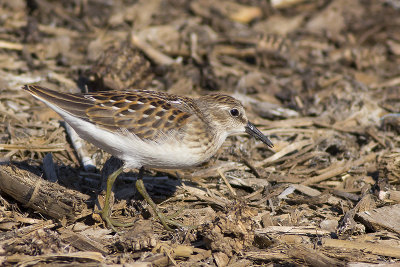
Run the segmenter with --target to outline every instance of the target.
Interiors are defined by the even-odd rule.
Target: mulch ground
[[[55,265],[194,266],[306,265],[317,266],[359,266],[363,263],[400,264],[400,19],[400,4],[393,0],[378,1],[358,0],[269,1],[253,0],[229,1],[193,0],[85,1],[15,0],[0,3],[0,264],[7,266]],[[129,170],[118,179],[114,188],[113,217],[121,221],[134,221],[135,225],[115,233],[106,228],[96,211],[103,205],[105,178],[121,162],[73,135],[58,115],[23,91],[20,86],[31,83],[66,92],[73,92],[143,88],[191,96],[220,91],[234,96],[244,104],[250,119],[276,146],[272,149],[246,135],[231,137],[209,162],[189,170],[146,170],[144,181],[148,191],[164,212],[186,226],[171,232],[165,231],[135,189],[137,170]]]

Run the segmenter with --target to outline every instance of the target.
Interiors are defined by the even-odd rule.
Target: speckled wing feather
[[[127,130],[142,139],[152,140],[156,140],[160,137],[167,135],[176,134],[187,124],[195,112],[191,112],[194,108],[191,99],[163,93],[155,93],[151,91],[141,90],[137,90],[126,92],[113,91],[107,92],[100,92],[84,94],[78,94],[62,93],[38,86],[29,85],[23,88],[38,97],[43,99],[75,116],[92,123],[101,128],[113,131],[121,131],[122,133]]]

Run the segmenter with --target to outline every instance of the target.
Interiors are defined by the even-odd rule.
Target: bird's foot
[[[158,209],[154,209],[152,206],[153,210],[153,211],[159,220],[166,230],[171,231],[175,231],[169,226],[173,226],[179,228],[191,228],[191,227],[180,223],[175,220],[173,220],[175,214],[172,216],[166,216],[157,208]]]
[[[119,222],[111,218],[111,212],[110,208],[104,208],[99,212],[101,216],[101,217],[106,224],[107,227],[111,229],[115,232],[118,232],[116,228],[117,227],[129,227],[134,225],[134,222],[124,223]]]

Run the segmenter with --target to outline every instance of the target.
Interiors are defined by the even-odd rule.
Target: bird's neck
[[[219,128],[219,124],[218,126],[216,119],[214,117],[213,112],[212,112],[215,107],[211,106],[207,102],[200,98],[194,100],[195,105],[194,109],[196,113],[200,120],[202,120],[209,129],[209,131],[214,132],[212,133],[219,132],[220,132],[218,128]]]

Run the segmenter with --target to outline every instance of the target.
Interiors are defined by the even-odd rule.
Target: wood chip
[[[370,228],[375,230],[384,229],[395,232],[400,234],[400,203],[395,205],[388,206],[377,209],[364,211],[357,213],[357,219],[359,220]]]

